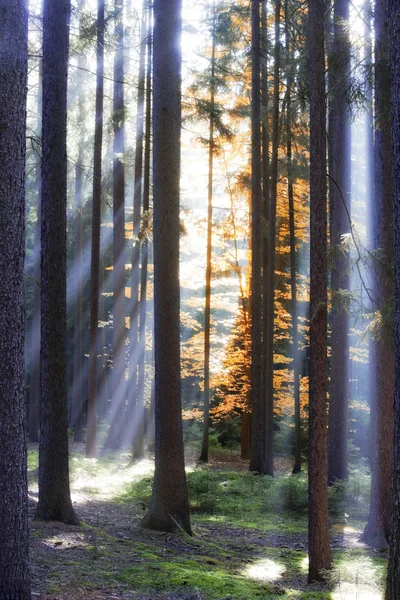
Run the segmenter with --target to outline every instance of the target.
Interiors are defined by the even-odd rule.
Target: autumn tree
[[[153,141],[154,255],[154,333],[156,378],[155,383],[155,471],[151,504],[142,524],[146,527],[167,531],[181,529],[191,532],[184,460],[181,407],[180,356],[180,310],[179,255],[180,220],[179,216],[180,180],[181,83],[181,0],[154,0],[153,83]]]
[[[69,483],[67,403],[66,357],[66,205],[67,183],[66,131],[67,103],[67,70],[69,43],[69,24],[71,7],[69,0],[45,0],[43,14],[43,101],[41,238],[41,405],[39,459],[39,500],[35,518],[42,520],[55,520],[76,525],[78,521],[71,503]]]

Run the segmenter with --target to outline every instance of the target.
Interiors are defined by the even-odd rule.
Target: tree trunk
[[[129,384],[128,401],[130,413],[134,453],[135,458],[142,458],[144,454],[143,423],[144,413],[139,407],[138,386],[139,350],[138,342],[139,326],[139,315],[140,241],[139,237],[140,231],[142,192],[143,164],[144,130],[145,88],[145,71],[147,24],[147,1],[144,0],[142,8],[141,35],[139,65],[136,127],[135,169],[134,174],[133,232],[132,268],[131,275],[130,340],[129,375]]]
[[[149,227],[150,173],[151,143],[151,86],[152,52],[151,13],[151,5],[147,5],[147,25],[146,29],[147,41],[146,95],[145,139],[144,159],[143,200],[143,227],[145,235],[142,245],[140,299],[139,353],[138,386],[138,412],[141,418],[137,435],[139,437],[144,435],[144,406],[146,350],[146,322],[147,300],[147,284],[148,270],[149,250],[148,231]],[[149,424],[147,421],[147,432],[149,440]]]
[[[330,568],[332,563],[328,522],[327,423],[326,411],[327,407],[327,244],[326,125],[324,32],[324,18],[326,5],[324,0],[309,0],[309,73],[310,95],[310,362],[309,421],[309,526],[308,530],[309,556],[309,582],[323,579],[322,570]]]
[[[252,270],[251,331],[251,395],[252,417],[252,433],[250,471],[265,473],[265,407],[262,395],[262,273],[262,254],[263,242],[262,219],[261,161],[261,106],[260,71],[261,67],[260,28],[260,0],[252,0],[252,88],[251,111],[252,132],[251,167],[252,219],[252,251],[251,266]]]
[[[394,295],[392,271],[394,256],[393,223],[393,164],[390,107],[390,77],[388,27],[388,0],[377,0],[375,7],[375,192],[374,243],[375,249],[380,249],[381,255],[374,260],[375,290],[375,300],[382,317],[382,324],[379,336],[375,343],[376,379],[376,401],[375,412],[376,416],[374,452],[372,468],[371,499],[369,518],[361,539],[370,545],[376,547],[386,546],[389,538],[391,491],[391,478],[393,459],[393,409],[394,375],[393,319],[390,306]]]
[[[78,156],[75,168],[75,203],[74,226],[74,301],[74,343],[73,366],[72,411],[72,425],[74,429],[74,442],[83,442],[83,329],[83,266],[82,262],[83,244],[82,217],[82,196],[83,174],[83,133],[84,111],[82,93],[82,86],[79,82],[77,87],[78,101],[78,110],[77,129],[80,133]],[[81,54],[78,61],[78,67],[83,67],[84,61]]]
[[[100,286],[100,249],[101,215],[102,173],[103,110],[104,78],[104,0],[99,0],[97,10],[97,31],[96,54],[97,65],[96,86],[96,105],[93,168],[92,229],[91,250],[91,272],[90,293],[89,352],[88,393],[86,457],[95,457],[96,453],[97,387],[97,354]]]
[[[78,523],[71,501],[69,483],[67,401],[66,358],[66,211],[67,189],[66,123],[67,111],[67,70],[69,39],[70,1],[66,0],[51,1],[45,0],[43,15],[43,82],[42,159],[41,249],[41,406],[39,460],[39,500],[35,518],[42,520],[54,520],[72,524]]]
[[[212,45],[211,66],[210,91],[210,110],[209,133],[208,176],[208,201],[207,224],[206,278],[205,291],[205,299],[204,350],[204,388],[203,397],[204,401],[203,418],[203,431],[201,452],[199,460],[206,463],[208,462],[210,396],[210,344],[211,322],[211,285],[212,263],[212,218],[213,186],[214,133],[215,88],[215,61],[216,39],[216,8],[214,3],[213,6]]]
[[[124,74],[124,42],[123,19],[123,0],[115,0],[115,25],[116,49],[114,63],[113,129],[114,135],[113,150],[114,154],[113,169],[113,309],[113,364],[112,387],[111,423],[106,446],[115,450],[120,448],[124,439],[124,425],[126,418],[125,351],[125,217],[125,172],[124,167],[125,133]]]
[[[348,115],[348,80],[350,71],[349,10],[349,0],[334,0],[334,27],[330,74],[329,140],[330,194],[330,241],[332,261],[331,276],[332,299],[331,322],[331,383],[329,407],[328,448],[328,481],[330,485],[336,480],[343,480],[347,478],[348,468],[348,458],[347,454],[348,436],[349,366],[349,320],[347,303],[339,296],[350,289],[350,253],[342,246],[342,236],[350,233],[351,156],[350,122]]]
[[[395,365],[394,424],[394,459],[392,479],[392,509],[390,535],[388,573],[385,600],[397,600],[400,596],[400,271],[397,267],[395,278]],[[392,126],[394,157],[394,212],[395,264],[400,266],[400,6],[396,0],[389,0],[390,32],[391,90],[392,109],[393,121]]]
[[[27,40],[27,10],[22,0],[11,3],[6,0],[0,0],[0,10],[2,17],[0,24],[0,70],[2,75],[0,81],[0,157],[1,165],[0,179],[0,295],[1,301],[0,342],[3,358],[0,364],[0,479],[1,483],[0,506],[0,600],[30,600],[27,468],[26,443],[26,415],[24,358],[25,316],[24,271],[25,192],[26,104],[28,51]]]
[[[154,0],[154,11],[153,160],[154,203],[154,306],[155,382],[155,472],[151,505],[143,521],[145,527],[166,531],[184,530],[190,534],[191,530],[184,460],[181,403],[180,360],[180,307],[179,262],[180,217],[179,213],[180,187],[181,76],[181,0]]]
[[[268,214],[268,249],[267,268],[266,315],[265,333],[266,337],[266,354],[264,359],[266,363],[265,372],[266,414],[266,473],[273,476],[273,412],[274,390],[274,325],[275,303],[275,260],[276,226],[278,168],[279,132],[279,103],[280,45],[280,24],[281,0],[275,0],[275,39],[274,62],[274,81],[272,115],[272,150],[270,192],[270,204]]]
[[[288,0],[285,0],[285,34],[286,54],[287,82],[286,105],[286,142],[287,164],[288,201],[289,217],[290,257],[290,276],[291,298],[292,328],[292,343],[293,347],[292,354],[293,364],[295,428],[295,460],[292,472],[295,474],[300,472],[302,459],[301,454],[301,432],[300,409],[300,371],[298,345],[297,283],[296,279],[297,275],[295,216],[293,181],[292,146],[292,119],[291,88],[293,84],[293,78],[292,67],[293,55],[290,44],[289,26],[290,18],[288,4]]]

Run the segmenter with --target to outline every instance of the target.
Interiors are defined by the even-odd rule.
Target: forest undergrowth
[[[307,585],[307,480],[305,474],[290,475],[290,461],[277,458],[275,478],[254,475],[248,472],[248,464],[240,459],[237,451],[213,448],[209,465],[198,465],[195,450],[187,452],[187,470],[192,523],[194,535],[161,533],[142,529],[140,522],[150,500],[153,464],[150,458],[133,464],[128,453],[107,454],[96,459],[85,459],[82,445],[73,445],[70,462],[72,499],[81,523],[80,527],[31,521],[31,543],[32,597],[44,600],[149,600],[153,599],[208,600],[241,600],[282,598],[306,600],[381,600],[387,558],[385,549],[374,551],[357,541],[368,516],[369,474],[362,465],[353,470],[346,485],[333,486],[330,490],[330,519],[334,566],[325,584]],[[37,445],[29,444],[28,469],[30,513],[33,520],[37,498]]]

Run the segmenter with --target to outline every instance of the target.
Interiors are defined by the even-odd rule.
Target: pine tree
[[[43,14],[43,97],[41,243],[41,403],[39,457],[39,500],[35,518],[42,520],[56,520],[73,524],[78,523],[71,501],[69,483],[67,403],[66,354],[66,203],[67,181],[66,130],[67,104],[67,70],[69,43],[69,24],[71,7],[69,0],[45,0]]]
[[[153,125],[154,247],[154,333],[156,378],[155,383],[155,472],[151,505],[143,521],[145,527],[168,531],[182,529],[191,532],[184,458],[181,406],[180,357],[180,311],[179,256],[180,220],[179,216],[181,101],[181,0],[154,0],[154,35]]]
[[[11,3],[7,0],[1,0],[0,45],[0,156],[1,164],[0,181],[0,345],[3,355],[0,367],[0,477],[1,484],[0,505],[0,600],[30,600],[27,468],[25,421],[24,338],[25,312],[24,281],[25,179],[25,137],[28,51],[27,34],[27,7],[23,0]]]

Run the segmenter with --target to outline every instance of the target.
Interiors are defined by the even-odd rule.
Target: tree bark
[[[84,442],[83,431],[83,309],[83,262],[82,258],[83,248],[82,209],[83,161],[83,132],[84,112],[81,81],[78,82],[77,88],[78,102],[78,108],[77,129],[79,133],[79,143],[78,155],[75,170],[75,203],[74,226],[74,279],[73,283],[74,289],[74,343],[73,366],[72,407],[72,425],[74,429],[74,442]],[[78,66],[83,68],[84,62],[82,54],[78,60]]]
[[[92,215],[91,265],[90,300],[89,343],[88,397],[86,455],[88,457],[95,457],[96,453],[97,389],[97,354],[100,286],[100,251],[101,217],[102,171],[103,112],[104,74],[104,0],[99,0],[97,10],[97,25],[96,58],[97,62],[96,87],[95,126],[93,168]]]
[[[39,500],[36,513],[36,519],[49,521],[54,520],[72,524],[78,523],[71,501],[69,483],[67,401],[66,356],[66,211],[67,189],[66,123],[67,111],[67,65],[68,61],[70,4],[69,0],[45,1],[43,15],[43,96],[41,240],[41,271],[42,277],[41,300],[41,406],[39,460]]]
[[[0,506],[0,600],[30,600],[27,468],[26,443],[26,414],[24,354],[25,320],[24,262],[25,250],[24,234],[25,230],[25,137],[28,48],[27,39],[27,8],[23,0],[10,3],[6,0],[1,0],[0,7],[2,18],[0,22],[0,116],[0,159],[1,163],[0,186],[0,346],[3,359],[0,364],[0,479],[1,483]]]
[[[328,481],[330,485],[336,480],[343,480],[347,478],[348,468],[348,458],[347,454],[348,436],[349,366],[349,326],[348,307],[339,296],[343,292],[348,292],[350,287],[350,253],[342,246],[342,236],[350,233],[351,156],[351,132],[348,111],[348,80],[350,72],[349,9],[349,0],[334,0],[334,25],[332,52],[330,59],[330,102],[329,113],[330,221],[330,241],[332,260],[331,277],[332,299],[331,322],[331,381],[328,428]]]
[[[208,174],[208,200],[207,223],[206,270],[204,332],[204,381],[203,402],[204,406],[203,411],[203,429],[202,444],[200,456],[200,461],[207,463],[208,459],[210,408],[210,344],[211,322],[211,286],[212,264],[212,221],[213,211],[212,207],[213,201],[213,171],[214,149],[214,121],[215,99],[215,62],[216,40],[216,8],[214,3],[213,6],[212,43],[210,91],[210,110],[209,133]]]
[[[308,534],[309,572],[308,576],[309,582],[323,579],[322,570],[330,568],[332,562],[329,538],[328,516],[327,429],[327,262],[326,125],[324,30],[325,0],[309,0],[309,73],[310,95],[310,364],[309,419],[309,521]]]
[[[260,0],[252,0],[252,87],[251,110],[252,135],[251,160],[252,228],[251,279],[252,283],[251,318],[251,387],[252,431],[250,470],[259,473],[265,473],[265,405],[263,396],[262,375],[262,253],[263,246],[261,168],[261,81],[260,77],[261,69],[260,8]]]
[[[371,501],[368,522],[360,539],[373,547],[382,547],[387,545],[389,537],[391,498],[391,478],[393,459],[393,415],[394,367],[393,318],[391,314],[391,304],[394,294],[392,267],[394,263],[393,214],[393,164],[390,108],[390,81],[388,16],[388,0],[377,0],[375,7],[375,198],[374,225],[374,247],[381,253],[374,261],[374,294],[376,305],[382,316],[380,334],[375,341],[376,395],[375,413],[376,417],[371,489]]]
[[[392,481],[392,509],[390,533],[389,556],[386,591],[385,600],[397,600],[400,596],[400,271],[399,267],[400,263],[400,6],[396,0],[389,0],[390,30],[390,53],[391,71],[392,129],[394,157],[394,216],[395,260],[396,269],[395,280],[395,366],[394,421],[394,455]]]
[[[297,266],[296,245],[295,214],[293,180],[292,145],[292,115],[291,88],[293,84],[293,77],[292,68],[293,54],[291,48],[289,27],[290,17],[289,13],[288,0],[285,0],[285,33],[286,55],[287,81],[286,104],[286,144],[287,166],[288,202],[289,216],[290,258],[291,315],[292,317],[292,341],[293,377],[294,383],[293,387],[294,397],[295,427],[295,460],[292,472],[295,474],[300,472],[302,459],[301,454],[301,432],[300,409],[300,371],[298,345],[298,322],[297,299]]]
[[[145,527],[166,531],[184,530],[191,534],[187,488],[185,472],[181,406],[180,359],[180,288],[179,284],[180,192],[181,76],[181,0],[154,0],[153,132],[154,238],[154,333],[155,355],[155,472],[151,505],[143,521]]]
[[[113,131],[114,135],[113,148],[114,155],[113,164],[113,296],[113,359],[111,423],[106,445],[109,449],[120,449],[124,439],[126,416],[125,354],[125,171],[124,167],[125,133],[124,76],[124,40],[123,17],[123,0],[114,0],[116,49],[114,63]]]

